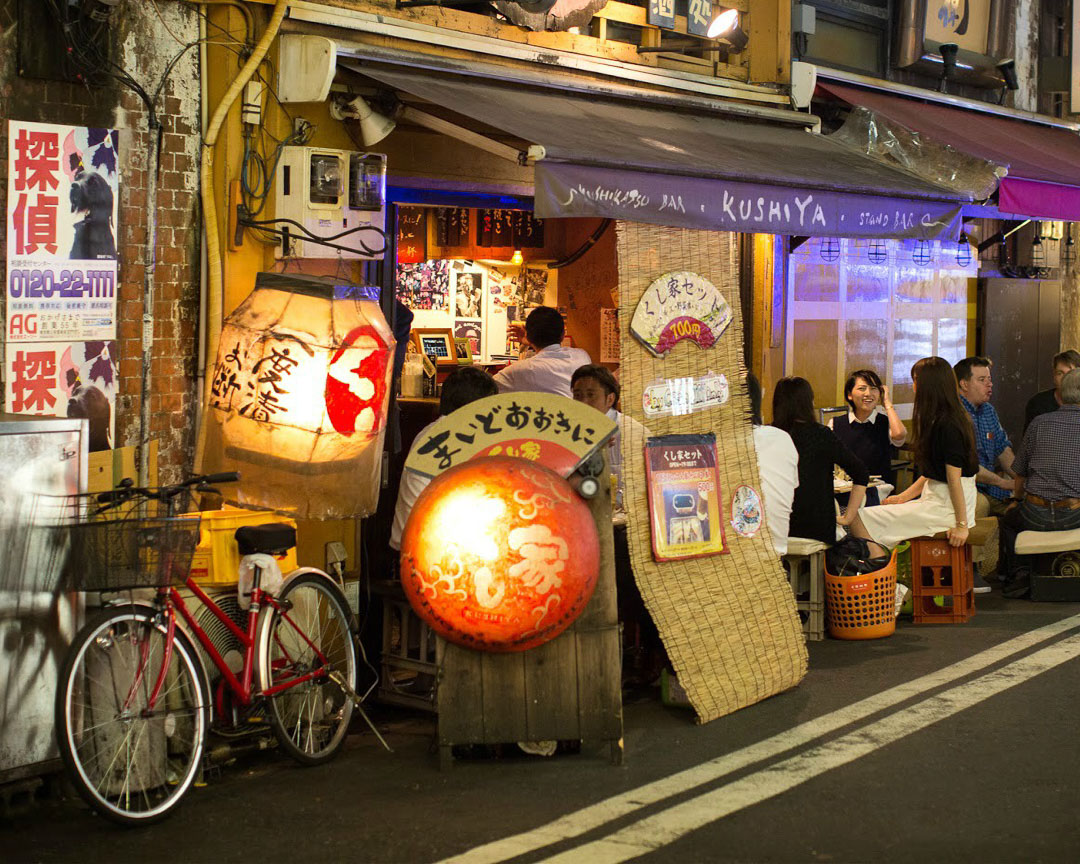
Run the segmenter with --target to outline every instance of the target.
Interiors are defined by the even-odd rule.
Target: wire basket
[[[200,521],[198,513],[172,517],[160,516],[142,516],[131,513],[79,522],[66,526],[65,530],[70,546],[64,575],[66,588],[81,591],[115,591],[139,588],[157,588],[183,582],[187,577],[193,553],[199,541]]]

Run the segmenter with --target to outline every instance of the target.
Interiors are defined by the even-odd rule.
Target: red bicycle
[[[209,677],[193,638],[220,674],[218,694],[229,693],[233,709],[247,723],[268,721],[283,749],[302,765],[327,762],[342,745],[354,709],[357,656],[348,603],[332,577],[316,568],[300,568],[286,575],[279,592],[270,593],[261,586],[262,572],[255,568],[250,606],[241,627],[187,573],[199,533],[198,513],[173,515],[177,499],[191,489],[206,491],[210,485],[239,479],[231,473],[196,477],[181,484],[153,489],[135,488],[129,481],[98,497],[99,510],[68,528],[74,589],[105,592],[153,587],[152,600],[130,599],[101,609],[76,636],[61,674],[56,705],[56,726],[62,758],[81,796],[99,813],[122,824],[146,824],[165,816],[190,788],[202,765],[206,736],[214,716]],[[235,534],[242,555],[261,553],[280,555],[295,546],[295,530],[289,523],[242,526]],[[243,664],[234,672],[190,609],[180,584],[224,625],[240,647]],[[164,515],[147,515],[154,503]]]

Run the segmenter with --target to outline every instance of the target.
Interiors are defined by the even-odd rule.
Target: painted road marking
[[[1074,635],[991,672],[926,699],[835,739],[641,820],[608,836],[546,859],[546,864],[587,861],[591,864],[615,864],[650,853],[726,816],[788,791],[831,770],[843,766],[940,721],[947,719],[981,702],[1080,656],[1080,635]]]
[[[487,843],[445,860],[441,864],[495,864],[581,835],[675,795],[680,795],[694,788],[806,744],[874,714],[984,669],[1080,625],[1079,614],[1028,632],[937,671],[878,693],[826,715],[811,720],[755,744],[591,805],[529,831]]]

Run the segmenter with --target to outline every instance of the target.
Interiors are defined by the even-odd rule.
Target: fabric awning
[[[1003,213],[1021,214],[1031,218],[1080,221],[1080,135],[1067,129],[868,90],[827,82],[819,82],[818,87],[850,104],[865,107],[903,126],[961,151],[1007,167],[1009,173],[998,184],[998,207]]]
[[[382,83],[544,148],[545,156],[535,163],[535,208],[540,217],[606,217],[699,229],[824,236],[954,238],[959,235],[961,196],[836,145],[803,129],[542,89],[507,86],[491,79],[456,77],[393,67],[364,66],[360,71]]]

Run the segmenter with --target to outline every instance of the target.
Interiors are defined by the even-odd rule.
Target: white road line
[[[579,836],[669,797],[689,790],[811,742],[836,730],[995,664],[1080,625],[1080,614],[1025,633],[957,663],[874,695],[826,715],[811,720],[750,746],[601,801],[531,830],[485,844],[444,860],[441,864],[490,864],[533,852],[546,846]]]
[[[933,696],[840,737],[641,820],[608,836],[546,859],[544,864],[566,864],[583,861],[593,864],[615,864],[648,854],[724,817],[790,790],[831,770],[848,764],[885,746],[959,713],[997,694],[1023,683],[1080,655],[1080,634],[1063,640],[980,677]]]

